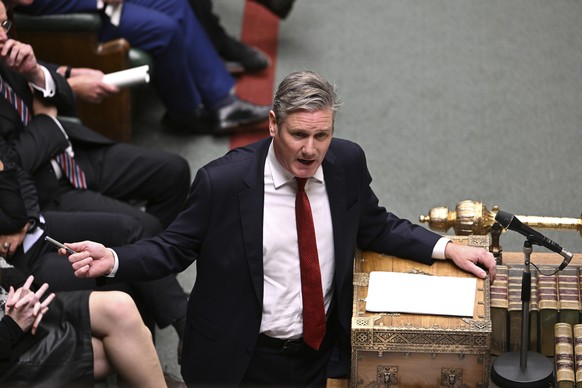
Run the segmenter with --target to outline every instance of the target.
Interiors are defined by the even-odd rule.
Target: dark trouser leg
[[[136,218],[144,228],[144,236],[148,237],[158,233],[173,220],[180,210],[187,196],[190,183],[190,172],[188,164],[182,157],[162,151],[143,148],[125,144],[117,144],[110,146],[95,147],[88,149],[79,148],[76,158],[85,171],[89,185],[89,190],[76,190],[64,179],[60,179],[60,200],[49,205],[42,210],[98,212],[124,214]],[[146,213],[129,204],[130,201],[146,201]]]
[[[303,387],[325,387],[326,383],[326,366],[330,357],[331,349],[330,339],[328,335],[324,341],[319,351],[312,350],[303,344],[299,351],[283,351],[276,346],[264,346],[258,343],[246,373],[240,386],[254,387],[252,386]]]

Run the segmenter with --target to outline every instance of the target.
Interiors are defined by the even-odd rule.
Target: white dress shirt
[[[286,171],[277,160],[271,143],[265,164],[264,179],[265,190],[264,199],[263,245],[264,282],[263,313],[260,331],[268,336],[286,339],[295,339],[303,336],[302,304],[300,270],[295,212],[296,182],[293,175]],[[313,215],[321,274],[325,308],[327,313],[333,294],[333,276],[335,269],[333,232],[330,208],[322,168],[320,167],[312,178],[308,179],[305,189],[309,199]]]
[[[302,302],[299,258],[295,214],[296,182],[293,175],[284,169],[276,158],[272,142],[266,160],[264,174],[264,189],[263,257],[264,275],[263,311],[260,332],[271,337],[286,339],[296,339],[303,336]],[[320,166],[313,177],[308,179],[305,188],[312,209],[322,281],[325,309],[328,313],[333,293],[333,276],[335,271],[333,229],[328,197],[322,167]],[[445,259],[444,252],[448,239],[442,237],[434,247],[433,259]]]

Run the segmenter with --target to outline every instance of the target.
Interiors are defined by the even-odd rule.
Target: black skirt
[[[92,291],[75,291],[73,292],[60,292],[55,299],[49,306],[49,310],[41,321],[42,335],[28,335],[26,348],[16,361],[12,364],[0,378],[0,386],[5,387],[19,386],[34,387],[71,387],[90,386],[94,385],[93,355],[89,308],[89,296]]]

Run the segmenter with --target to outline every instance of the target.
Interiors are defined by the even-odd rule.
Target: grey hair
[[[304,111],[313,112],[327,109],[331,109],[334,118],[341,104],[336,93],[335,87],[319,74],[312,71],[303,71],[289,74],[279,85],[274,97],[272,110],[275,114],[278,129],[286,119],[289,114],[299,111]]]

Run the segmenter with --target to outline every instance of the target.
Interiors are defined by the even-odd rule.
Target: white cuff
[[[116,253],[113,249],[109,248],[112,253],[114,257],[114,266],[110,274],[106,275],[106,277],[110,277],[111,278],[115,277],[119,267],[119,261],[118,257]]]
[[[443,237],[441,237],[437,242],[434,247],[433,249],[432,256],[433,259],[444,260],[446,259],[445,252],[446,245],[451,241],[450,239]]]
[[[45,77],[45,84],[43,88],[33,83],[29,83],[31,87],[41,92],[45,98],[54,96],[56,92],[56,85],[49,71],[43,66],[39,65],[44,73]]]

